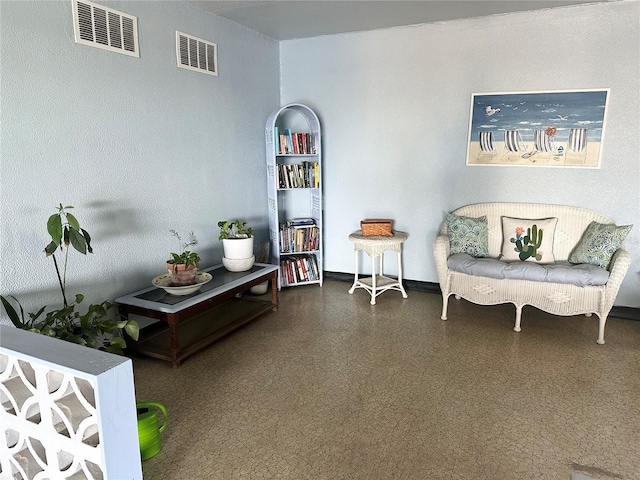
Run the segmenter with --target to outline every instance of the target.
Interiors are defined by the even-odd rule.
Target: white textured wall
[[[68,276],[68,293],[85,293],[87,303],[103,301],[150,285],[153,277],[166,271],[164,262],[177,247],[168,230],[194,231],[201,241],[198,250],[205,266],[219,263],[223,254],[216,224],[218,220],[241,218],[249,221],[267,239],[266,177],[264,163],[264,127],[267,115],[279,105],[279,43],[224,19],[203,12],[179,2],[142,1],[97,3],[138,17],[140,59],[74,43],[71,0],[33,2],[1,2],[1,180],[0,294],[18,296],[28,308],[60,302],[53,264],[41,251],[48,242],[45,222],[60,202],[76,206],[74,213],[92,236],[95,253],[86,257],[72,251]],[[175,30],[218,43],[219,78],[176,68]]]
[[[445,213],[464,204],[491,201],[518,201],[575,205],[597,210],[620,224],[636,224],[625,244],[635,258],[615,304],[640,308],[640,107],[638,82],[640,77],[639,2],[630,1],[564,8],[281,42],[281,92],[283,103],[296,101],[309,104],[319,114],[323,130],[326,271],[354,272],[353,248],[347,238],[363,218],[394,218],[396,228],[410,233],[404,249],[404,272],[407,279],[438,282],[431,247]],[[601,168],[597,170],[502,167],[465,167],[465,161],[471,93],[596,88],[611,88]]]

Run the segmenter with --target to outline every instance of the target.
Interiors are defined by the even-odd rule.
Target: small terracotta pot
[[[191,265],[185,269],[185,264],[176,264],[167,262],[167,267],[168,271],[171,275],[172,283],[173,286],[180,286],[193,285],[196,283],[197,267],[193,265]]]

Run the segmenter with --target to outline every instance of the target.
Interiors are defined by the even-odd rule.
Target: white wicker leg
[[[443,302],[441,318],[443,320],[447,320],[447,315],[448,301],[449,295],[443,293]]]
[[[359,273],[358,275],[359,269],[359,252],[356,248],[355,251],[355,267],[354,282],[352,286],[349,291],[349,294],[353,294],[355,290],[358,283],[358,279]]]
[[[376,274],[375,255],[371,255],[371,270],[372,275],[371,279],[372,283],[371,298],[370,304],[375,306],[376,300],[375,301],[376,295]],[[382,253],[380,256],[382,257]]]
[[[604,336],[604,331],[607,318],[606,316],[604,317],[599,317],[599,329],[597,343],[599,344],[603,344],[605,343]]]
[[[407,298],[407,294],[403,286],[402,279],[402,262],[401,251],[398,251],[397,255],[398,259],[398,283],[399,289],[402,294],[403,298]]]
[[[521,325],[521,318],[522,310],[523,306],[517,306],[516,304],[516,317],[514,331],[516,332],[520,332],[521,330],[520,323]]]

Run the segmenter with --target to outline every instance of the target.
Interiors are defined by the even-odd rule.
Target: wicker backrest
[[[580,240],[588,225],[593,221],[606,224],[613,223],[610,219],[596,212],[584,208],[560,205],[527,203],[480,203],[461,207],[452,212],[456,215],[476,218],[485,215],[488,221],[489,247],[489,256],[498,257],[501,252],[503,236],[502,232],[501,217],[504,216],[527,219],[537,219],[557,217],[558,221],[554,237],[553,251],[556,261],[567,260],[572,251]],[[446,222],[444,222],[441,231],[442,235],[447,233]]]

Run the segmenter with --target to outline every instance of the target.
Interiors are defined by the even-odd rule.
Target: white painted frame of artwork
[[[466,160],[466,166],[513,166],[569,168],[600,168],[607,110],[610,96],[610,88],[595,89],[477,93],[471,95],[469,126]]]

